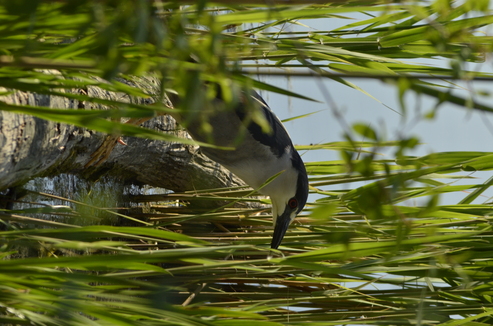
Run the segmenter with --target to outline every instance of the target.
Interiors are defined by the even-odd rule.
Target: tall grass
[[[418,145],[414,137],[383,141],[376,130],[356,124],[345,141],[300,147],[304,150],[340,151],[341,160],[307,163],[312,193],[320,194],[291,227],[279,251],[268,249],[272,230],[268,209],[227,207],[212,211],[195,210],[185,204],[197,196],[224,201],[244,200],[249,191],[226,189],[132,198],[134,207],[148,206],[138,213],[100,205],[83,197],[60,199],[42,206],[34,204],[0,212],[7,229],[0,234],[0,323],[7,325],[277,325],[363,325],[490,325],[493,321],[491,204],[480,199],[492,180],[462,186],[453,182],[473,171],[493,170],[493,152],[447,152],[418,157],[407,156],[408,150]],[[0,110],[32,115],[101,131],[171,140],[171,136],[116,122],[106,118],[147,117],[150,111],[167,112],[165,105],[149,107],[63,91],[91,85],[136,96],[162,98],[170,89],[184,99],[192,99],[206,81],[219,84],[227,99],[232,89],[253,87],[299,97],[305,96],[254,80],[249,73],[310,74],[332,79],[355,89],[350,77],[375,78],[394,85],[403,99],[406,92],[417,92],[470,109],[492,112],[493,106],[477,102],[475,96],[463,97],[451,93],[455,83],[443,84],[441,80],[491,79],[491,74],[463,70],[465,62],[480,62],[489,56],[493,42],[487,32],[493,19],[486,0],[383,3],[368,1],[312,5],[266,6],[222,1],[218,7],[157,1],[26,1],[4,1],[0,6],[0,86],[4,92],[27,91],[104,104],[113,109],[104,111],[62,110],[0,102]],[[303,26],[296,32],[285,31],[285,26],[313,19],[341,19],[363,12],[367,19],[349,20],[347,26],[320,32]],[[160,95],[117,82],[116,77],[132,79],[151,74],[161,79]],[[455,191],[468,193],[456,204],[438,205],[438,196]],[[32,203],[53,200],[53,196],[31,189]],[[379,159],[382,148],[391,148],[395,154],[391,159]],[[116,226],[111,216],[131,220],[130,226]],[[181,109],[195,109],[197,102],[184,100]],[[424,65],[413,59],[434,59],[437,65]],[[347,190],[332,190],[342,183]],[[421,205],[408,205],[415,199]],[[356,135],[366,141],[355,141]]]

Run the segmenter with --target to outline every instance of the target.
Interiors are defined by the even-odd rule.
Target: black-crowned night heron
[[[258,93],[250,91],[250,97],[240,92],[240,97],[233,108],[229,107],[222,98],[221,89],[217,87],[217,93],[214,100],[210,101],[204,98],[203,94],[198,94],[191,99],[193,110],[189,107],[182,112],[173,116],[183,123],[193,138],[197,141],[214,144],[216,147],[202,147],[203,153],[229,170],[262,194],[267,195],[271,198],[273,222],[275,226],[271,247],[277,250],[290,224],[306,204],[308,193],[308,182],[306,170],[301,157],[295,149],[285,128]],[[91,159],[85,166],[98,165],[105,161],[109,156],[116,143],[121,141],[119,135],[110,135],[95,153],[91,154]],[[150,118],[132,119],[126,122],[139,125]],[[262,126],[258,119],[254,119],[255,112],[262,114],[261,120],[265,121],[267,126]],[[175,98],[178,103],[185,102]],[[221,149],[217,147],[227,147],[230,149]],[[269,179],[273,180],[266,183]]]
[[[202,152],[213,160],[224,166],[254,189],[258,189],[270,178],[277,176],[273,180],[258,191],[262,194],[267,195],[271,198],[273,221],[275,225],[271,248],[277,249],[281,242],[290,224],[306,204],[308,193],[308,182],[306,170],[301,157],[295,149],[285,128],[261,97],[252,90],[250,98],[243,93],[242,97],[233,108],[225,108],[220,92],[210,106],[201,107],[199,112],[195,112],[200,118],[189,119],[186,128],[195,140],[233,149],[229,150],[207,147],[202,147]],[[261,112],[267,123],[267,128],[256,122],[252,117],[253,112]],[[258,110],[251,110],[253,104]]]

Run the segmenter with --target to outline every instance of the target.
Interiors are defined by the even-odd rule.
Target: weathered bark
[[[71,173],[89,179],[94,179],[104,175],[114,176],[130,184],[145,184],[177,191],[211,188],[243,184],[240,180],[223,168],[200,153],[197,147],[177,143],[130,137],[122,137],[128,146],[117,145],[107,160],[99,166],[87,168],[83,167],[90,161],[92,155],[103,142],[107,135],[74,126],[40,119],[30,116],[0,111],[0,190],[20,185],[35,177],[57,175],[61,173]],[[16,91],[10,95],[2,96],[2,101],[13,104],[44,106],[54,108],[90,109],[95,108],[104,109],[100,105],[80,102],[62,97],[43,95]],[[146,127],[165,132],[170,132],[183,137],[188,137],[186,132],[177,127],[176,121],[171,116],[159,116],[147,122]],[[86,92],[91,96],[109,99],[124,99],[142,104],[151,104],[153,99],[131,98],[125,94],[116,94],[94,87],[83,90],[72,89],[73,92]],[[158,80],[151,78],[144,78],[137,86],[158,91]]]

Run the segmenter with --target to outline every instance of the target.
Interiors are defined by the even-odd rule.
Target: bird
[[[217,147],[201,147],[202,153],[223,166],[261,194],[269,196],[271,200],[274,229],[271,245],[271,249],[278,249],[284,237],[289,226],[304,207],[307,201],[308,193],[308,180],[306,168],[289,135],[282,123],[259,94],[255,90],[241,91],[238,101],[232,105],[227,105],[222,97],[221,89],[216,86],[216,94],[214,99],[187,116],[179,120],[184,120],[185,128],[194,140],[203,143],[211,143]],[[259,111],[266,125],[261,123],[254,115]],[[265,184],[270,178],[274,178],[269,183]]]
[[[261,194],[270,197],[272,204],[272,213],[274,228],[271,249],[278,249],[289,226],[305,206],[308,196],[308,180],[306,168],[289,135],[282,123],[259,94],[254,90],[234,92],[240,94],[232,106],[225,101],[221,88],[216,84],[212,84],[215,95],[212,100],[207,99],[204,92],[195,92],[188,102],[172,93],[169,97],[173,108],[183,107],[172,115],[188,132],[194,140],[200,143],[212,143],[214,147],[201,146],[201,151],[210,158],[223,166]],[[108,135],[102,145],[91,155],[91,159],[85,166],[99,165],[106,160],[117,143],[125,144],[118,135]],[[133,118],[125,123],[138,125],[149,119],[148,117],[140,119]],[[261,113],[261,119],[255,119],[255,113]],[[259,121],[266,122],[266,126]]]

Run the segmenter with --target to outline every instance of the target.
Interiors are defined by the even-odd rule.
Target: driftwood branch
[[[104,134],[70,125],[48,121],[26,115],[0,111],[0,190],[21,185],[35,177],[54,176],[63,173],[70,173],[86,179],[96,179],[102,176],[111,176],[129,184],[148,185],[178,191],[223,187],[243,184],[240,180],[234,176],[230,172],[201,154],[198,147],[177,143],[130,137],[122,137],[127,145],[117,145],[104,163],[98,166],[85,168],[86,164],[91,160],[91,156],[108,136]],[[7,95],[2,96],[1,100],[10,104],[33,105],[53,108],[92,109],[105,109],[98,104],[82,102],[62,97],[16,91]],[[158,116],[145,123],[145,127],[164,132],[168,132],[183,137],[188,137],[187,133],[180,128],[171,116]],[[115,99],[135,102],[141,104],[152,104],[153,99],[132,98],[125,94],[113,93],[97,87],[89,87],[85,89],[75,89],[71,92],[85,92],[90,96],[108,99]],[[158,80],[153,78],[144,78],[136,82],[125,81],[135,86],[158,91]],[[8,91],[0,88],[0,92]]]

